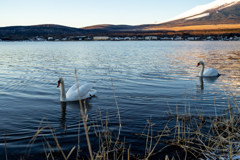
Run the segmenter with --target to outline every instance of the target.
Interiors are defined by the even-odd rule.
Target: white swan
[[[205,70],[204,69],[204,65],[203,61],[199,61],[197,65],[197,67],[200,65],[202,65],[202,68],[199,74],[200,77],[213,77],[214,76],[215,77],[220,75],[217,70],[213,68],[209,68]]]
[[[69,89],[66,94],[65,89],[64,82],[62,78],[59,78],[57,87],[61,86],[60,87],[61,92],[60,96],[60,100],[61,102],[72,101],[77,101],[79,100],[78,89],[80,93],[81,100],[86,99],[93,96],[97,93],[97,90],[93,90],[92,88],[92,84],[90,84],[86,82],[78,82],[78,86],[77,84],[75,84],[70,88]],[[77,88],[78,87],[80,88]]]

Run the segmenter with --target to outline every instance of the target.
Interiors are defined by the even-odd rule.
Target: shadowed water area
[[[0,43],[0,120],[0,157],[5,157],[5,140],[9,159],[19,158],[29,152],[28,143],[36,132],[43,117],[47,117],[49,124],[53,128],[63,151],[67,153],[78,144],[79,108],[78,102],[71,102],[62,107],[60,101],[60,89],[56,87],[59,76],[64,79],[66,91],[75,83],[74,68],[76,67],[79,81],[86,81],[92,84],[97,91],[96,97],[86,100],[86,105],[88,109],[89,121],[87,125],[91,125],[94,120],[99,117],[101,112],[103,119],[108,115],[110,122],[110,128],[118,134],[119,125],[118,112],[113,91],[114,89],[121,117],[122,130],[120,136],[132,145],[132,152],[136,154],[143,151],[145,147],[145,140],[135,136],[131,133],[142,133],[147,123],[146,119],[151,119],[155,124],[153,131],[158,131],[163,129],[164,116],[167,116],[169,112],[183,114],[187,112],[195,115],[200,110],[206,116],[213,116],[217,113],[223,113],[228,107],[228,98],[226,94],[232,93],[238,103],[240,91],[240,42],[208,42],[202,41],[198,42],[180,41],[176,42],[150,41],[130,42],[4,42]],[[198,75],[202,67],[195,67],[200,60],[204,61],[206,69],[211,67],[217,69],[221,75],[220,77],[199,79]],[[36,156],[40,159],[46,159],[42,142],[43,138],[39,136],[32,146],[30,153],[30,159]],[[81,123],[80,144],[84,155],[88,154],[84,131]],[[98,139],[91,128],[89,134],[93,150],[98,148]],[[42,133],[54,147],[55,143],[50,131],[46,129]],[[75,150],[72,155],[73,159],[77,155]],[[41,126],[47,125],[46,120]]]

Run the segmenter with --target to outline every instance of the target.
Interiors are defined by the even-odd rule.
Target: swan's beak
[[[57,87],[61,86],[60,85],[60,82],[59,81]]]
[[[199,65],[199,63],[198,63],[196,67],[200,66]]]

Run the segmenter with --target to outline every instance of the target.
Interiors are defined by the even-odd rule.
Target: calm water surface
[[[140,42],[131,41],[127,42],[4,42],[0,43],[0,119],[0,136],[0,157],[5,158],[5,151],[4,134],[7,142],[7,152],[10,159],[18,158],[25,155],[28,144],[35,133],[43,117],[47,117],[49,123],[55,132],[62,148],[66,152],[70,151],[72,147],[77,146],[79,117],[79,108],[78,103],[68,103],[65,110],[59,101],[60,91],[57,87],[58,76],[64,78],[66,90],[74,84],[74,68],[77,68],[79,81],[89,81],[98,92],[96,97],[86,100],[90,122],[99,116],[99,109],[104,117],[108,113],[111,124],[111,128],[118,132],[119,124],[117,113],[117,109],[114,97],[112,85],[113,84],[120,112],[122,127],[121,136],[131,143],[140,143],[138,138],[131,137],[131,133],[141,133],[146,125],[146,119],[152,118],[155,124],[155,131],[163,129],[161,118],[169,112],[184,114],[185,106],[191,106],[190,111],[194,115],[199,109],[206,116],[215,116],[215,107],[220,114],[226,109],[228,101],[227,94],[232,93],[238,102],[240,95],[240,42],[183,42],[142,41]],[[221,74],[220,78],[210,79],[204,78],[202,83],[198,76],[201,68],[196,66],[199,60],[204,60],[206,68],[215,67]],[[42,143],[43,138],[39,137],[33,145],[30,153],[33,157],[38,154],[45,159]],[[43,134],[54,147],[54,141],[49,130],[44,130]],[[81,147],[86,147],[84,132],[80,131]],[[94,143],[94,133],[90,132],[93,148],[98,148]],[[42,126],[47,124],[45,120]],[[134,150],[140,150],[137,146]],[[178,111],[175,110],[178,105]]]

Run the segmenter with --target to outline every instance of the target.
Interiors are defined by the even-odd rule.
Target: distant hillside
[[[74,35],[79,35],[84,34],[88,31],[84,31],[83,29],[73,28],[59,25],[55,25],[47,24],[46,25],[42,25],[26,26],[16,26],[4,27],[0,27],[0,39],[23,39],[21,40],[28,39],[29,37],[40,36],[55,36]]]
[[[107,24],[104,24],[100,25],[96,25],[80,28],[86,30],[91,30],[89,29],[94,30],[94,29],[109,30],[117,30],[121,31],[128,30],[133,30],[142,29],[142,28],[141,26],[137,26],[123,25],[115,25]]]

